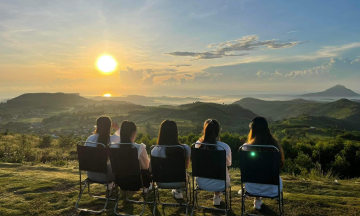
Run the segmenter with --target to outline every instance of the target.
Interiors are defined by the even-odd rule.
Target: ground
[[[71,163],[66,167],[54,167],[45,164],[39,165],[33,165],[0,163],[0,215],[87,215],[89,214],[76,211],[74,206],[78,195],[79,185],[79,173],[76,163]],[[337,183],[328,181],[314,181],[288,176],[282,176],[284,185],[284,197],[285,215],[360,215],[360,180],[341,180]],[[240,175],[239,170],[231,170],[232,184],[232,210],[229,215],[240,215],[241,204],[239,195],[236,193],[240,188]],[[246,200],[246,207],[249,213],[264,215],[277,215],[278,211],[277,206],[277,202],[273,200],[264,199],[263,209],[256,211],[252,209],[252,199]],[[157,206],[157,215],[185,215],[185,208],[169,207],[165,207]],[[138,214],[141,210],[139,205],[134,204],[125,204],[120,200],[120,211],[134,214]],[[91,198],[86,194],[83,195],[84,200],[80,203],[83,207],[92,208],[101,208],[101,202]],[[203,191],[199,196],[199,200],[206,205],[211,205],[212,201],[212,194]],[[222,215],[221,213],[196,209],[195,215]],[[110,202],[106,211],[101,215],[113,215],[114,202]],[[167,201],[173,201],[169,191],[165,191],[160,194]],[[145,211],[144,215],[151,215],[152,209],[152,205],[147,205]],[[100,191],[105,188],[102,186],[97,186],[94,191]],[[134,197],[135,199],[140,195],[135,193]]]

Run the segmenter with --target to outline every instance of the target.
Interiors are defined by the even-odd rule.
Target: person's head
[[[284,159],[284,155],[283,150],[281,146],[276,139],[271,133],[266,120],[264,117],[255,117],[251,122],[249,126],[250,127],[250,131],[248,135],[248,144],[261,145],[272,145],[279,149],[281,156],[281,166],[283,165]]]
[[[219,139],[220,131],[220,125],[218,121],[213,119],[207,119],[204,123],[203,134],[201,138],[198,140],[202,143],[212,144],[216,144]]]
[[[110,139],[111,122],[111,120],[109,117],[105,116],[100,116],[102,117],[97,118],[96,123],[96,128],[94,133],[99,135],[98,136],[97,142],[106,145],[109,143]]]
[[[135,141],[136,137],[137,128],[135,124],[135,123],[126,120],[122,122],[120,130],[120,135],[121,143],[132,143]]]
[[[178,130],[177,125],[174,121],[168,120],[164,120],[161,124],[158,137],[157,145],[180,145],[178,138]],[[183,150],[177,147],[169,147],[165,149],[165,153],[167,157],[179,157],[183,156]]]

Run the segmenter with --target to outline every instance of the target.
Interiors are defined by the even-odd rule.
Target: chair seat
[[[272,198],[270,199],[278,198],[278,195],[274,196],[269,196],[257,195],[253,195],[246,191],[245,194],[245,196],[254,197],[259,197],[260,196],[264,198]],[[280,193],[282,192],[281,190]]]
[[[184,182],[179,182],[169,183],[165,183],[157,182],[156,185],[157,183],[158,188],[165,189],[181,189],[186,187],[186,183]]]
[[[211,192],[226,192],[226,189],[231,188],[231,185],[227,185],[228,187],[226,188],[225,190],[222,191],[211,191]],[[195,190],[205,190],[201,188],[197,184]],[[209,191],[210,191],[210,190]]]
[[[105,185],[109,183],[112,183],[114,181],[112,180],[107,181],[109,182],[103,181],[97,181],[87,178],[83,181],[88,181],[90,183],[104,184]]]

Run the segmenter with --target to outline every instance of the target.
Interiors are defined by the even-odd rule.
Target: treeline
[[[328,177],[347,178],[360,177],[360,144],[360,132],[347,132],[334,138],[322,139],[313,139],[305,137],[284,137],[279,141],[283,147],[286,161],[282,172],[285,173],[306,178],[314,177]],[[56,165],[65,165],[68,160],[77,160],[76,144],[78,141],[85,140],[87,137],[79,137],[72,134],[66,135],[61,135],[57,140],[48,135],[43,136],[18,134],[8,133],[0,133],[0,161],[16,163],[26,162],[33,163],[50,163]],[[240,146],[246,142],[247,136],[234,133],[225,132],[221,134],[221,141],[227,143],[231,148],[233,155],[233,163],[232,167],[239,168],[239,161],[238,150]],[[139,133],[135,142],[146,144],[148,152],[150,152],[150,147],[157,144],[157,138],[152,138],[148,133]],[[194,143],[199,139],[200,135],[192,133],[179,137],[179,142],[190,145]]]

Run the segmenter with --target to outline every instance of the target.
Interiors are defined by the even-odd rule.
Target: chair
[[[108,154],[110,159],[113,175],[114,173],[114,181],[119,188],[124,191],[125,197],[127,202],[139,204],[143,204],[142,212],[140,214],[141,216],[144,212],[146,204],[151,204],[154,202],[147,202],[148,192],[145,192],[143,184],[141,170],[139,161],[138,156],[138,151],[134,144],[130,143],[117,143],[111,145],[108,149]],[[141,188],[144,201],[139,201],[129,200],[127,196],[127,191],[139,191]],[[119,192],[114,209],[114,215],[127,215],[123,214],[117,213],[117,207],[121,196],[120,192]],[[129,149],[121,149],[120,146],[122,145],[129,145],[132,147]]]
[[[188,208],[191,202],[190,179],[187,173],[185,165],[186,152],[183,146],[179,145],[155,145],[151,147],[151,151],[156,148],[162,148],[163,151],[166,148],[181,148],[183,157],[173,157],[169,158],[157,157],[151,155],[151,169],[153,177],[153,187],[156,182],[156,186],[154,189],[154,202],[153,215],[155,216],[156,204],[156,196],[159,203],[163,205],[182,206],[186,206],[186,216],[188,213]],[[180,189],[185,190],[186,194],[186,202],[176,203],[161,203],[159,195],[159,189]],[[184,183],[176,188],[173,186],[163,184],[165,183],[177,183],[179,182]]]
[[[224,211],[226,216],[231,207],[231,186],[226,184],[226,150],[219,145],[215,144],[193,143],[191,149],[192,168],[193,184],[193,203],[192,216],[194,211],[195,207],[199,207],[205,209],[211,210]],[[197,186],[195,188],[195,177],[200,177],[204,178],[215,179],[224,181],[224,191],[219,191],[225,193],[225,209],[205,207],[198,204],[198,200],[197,195],[199,191],[203,190]],[[195,148],[195,145],[199,145],[212,146],[221,147],[222,150],[202,148]]]
[[[76,210],[98,214],[104,212],[109,200],[114,201],[116,200],[109,198],[112,192],[112,187],[109,193],[109,183],[113,182],[107,178],[106,182],[95,182],[88,178],[82,181],[81,175],[81,171],[86,171],[100,173],[107,175],[108,173],[108,169],[107,165],[108,157],[105,145],[100,143],[81,141],[77,143],[77,151],[78,155],[79,167],[80,187],[79,196],[75,205]],[[78,204],[87,185],[88,187],[88,192],[91,197],[99,199],[106,201],[103,209],[99,211],[92,210],[80,208],[79,209]],[[94,196],[90,193],[90,185],[96,183],[101,184],[106,186],[106,197]],[[97,147],[88,146],[84,146],[85,143],[93,144]],[[82,183],[84,185],[82,188]]]
[[[260,197],[266,198],[270,198],[272,199],[277,198],[279,202],[279,209],[280,215],[284,215],[283,202],[283,193],[280,189],[280,182],[279,178],[280,170],[280,154],[279,150],[275,146],[269,145],[242,145],[239,150],[240,158],[241,183],[242,193],[242,214],[248,214],[245,210],[245,196],[255,197],[255,195],[245,192],[245,188],[242,183],[254,183],[276,185],[278,186],[278,195],[274,197],[262,196]],[[245,146],[247,149],[243,150]]]

